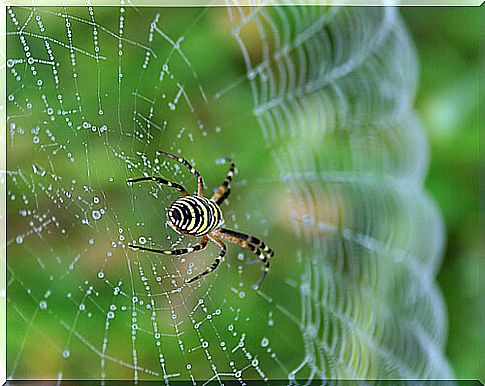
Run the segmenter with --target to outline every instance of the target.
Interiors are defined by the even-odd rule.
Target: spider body
[[[157,151],[158,154],[164,155],[181,163],[197,178],[198,189],[196,194],[192,195],[181,185],[159,177],[145,177],[127,180],[130,184],[145,181],[153,181],[174,188],[181,193],[182,197],[174,201],[167,210],[167,224],[178,233],[195,237],[201,237],[200,242],[194,246],[170,250],[163,250],[130,244],[129,247],[134,250],[141,250],[168,255],[182,255],[192,253],[204,249],[210,240],[220,247],[220,252],[213,262],[207,269],[195,276],[186,280],[186,283],[194,282],[216,269],[226,253],[226,246],[223,241],[230,242],[250,251],[256,255],[264,265],[264,272],[257,284],[253,288],[257,289],[265,277],[270,267],[269,258],[275,254],[263,241],[256,237],[243,233],[224,228],[224,219],[220,206],[230,193],[229,186],[235,174],[235,167],[232,160],[224,159],[230,163],[230,167],[225,179],[210,199],[203,196],[203,179],[197,170],[193,168],[189,162],[184,159],[163,151]]]
[[[180,198],[172,203],[167,212],[167,222],[177,233],[190,235],[197,237],[203,236],[223,226],[224,221],[221,209],[215,202],[204,197],[192,195]]]

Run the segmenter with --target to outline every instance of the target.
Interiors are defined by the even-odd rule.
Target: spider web
[[[7,301],[9,326],[7,374],[8,378],[100,379],[171,380],[235,381],[284,379],[297,384],[299,379],[348,378],[448,378],[452,375],[442,351],[447,327],[443,303],[434,280],[440,261],[443,231],[439,214],[423,190],[428,148],[412,105],[417,73],[414,50],[394,8],[278,7],[178,8],[92,7],[89,2],[85,7],[7,7],[7,178],[8,224]],[[255,258],[232,245],[219,269],[188,287],[183,281],[207,267],[219,252],[216,247],[180,259],[127,249],[128,242],[164,249],[196,244],[196,240],[180,238],[165,225],[165,210],[178,194],[152,183],[126,184],[128,178],[158,174],[195,190],[194,177],[182,166],[154,154],[160,149],[187,157],[205,176],[208,194],[223,180],[228,167],[215,162],[220,156],[233,156],[239,169],[227,204],[222,205],[227,227],[258,235],[276,250],[270,273],[258,292],[251,289],[262,273],[260,264],[249,264]]]

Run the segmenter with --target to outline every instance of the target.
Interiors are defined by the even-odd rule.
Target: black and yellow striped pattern
[[[224,221],[221,209],[215,202],[204,197],[192,195],[180,198],[173,202],[167,213],[167,223],[177,232],[183,234],[191,235],[196,237],[205,235],[223,226]]]
[[[233,160],[229,158],[222,158],[221,160],[230,164],[230,168],[226,177],[222,184],[217,188],[214,194],[211,199],[219,205],[229,196],[230,190],[229,186],[235,174],[235,166]]]

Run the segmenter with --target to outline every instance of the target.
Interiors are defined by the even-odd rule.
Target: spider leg
[[[218,205],[222,204],[223,201],[229,196],[230,192],[229,185],[234,177],[235,173],[235,166],[233,160],[228,158],[223,158],[223,160],[230,163],[230,167],[225,179],[222,184],[218,187],[216,191],[212,197],[211,200],[215,201]]]
[[[273,257],[275,252],[260,239],[254,236],[243,233],[228,229],[222,228],[217,231],[223,234],[247,242],[254,245],[262,250],[266,253],[268,257]]]
[[[230,230],[222,228],[217,231],[217,235],[225,240],[234,244],[238,245],[243,248],[249,250],[253,253],[258,256],[259,260],[264,264],[264,271],[262,275],[257,284],[253,286],[253,289],[258,289],[268,272],[270,267],[270,263],[268,257],[274,256],[274,253],[264,242],[259,239],[252,236]],[[257,246],[250,242],[254,241],[253,240],[260,244]],[[265,254],[261,251],[260,247],[267,253]]]
[[[215,202],[219,205],[221,205],[229,195],[231,191],[229,187],[227,189],[222,196],[223,197],[221,197],[216,201]]]
[[[199,279],[215,270],[218,266],[225,255],[226,253],[226,247],[224,243],[220,240],[214,236],[208,235],[208,239],[209,238],[221,248],[219,255],[215,258],[214,262],[205,270],[197,275],[191,278],[186,280],[187,284],[191,283]]]
[[[163,151],[159,150],[155,154],[160,154],[175,160],[181,163],[188,168],[191,173],[195,176],[196,176],[198,184],[198,194],[199,196],[203,196],[203,186],[204,184],[203,179],[200,174],[188,161],[184,159]]]
[[[126,181],[130,183],[135,183],[143,181],[154,181],[168,186],[174,188],[180,192],[183,196],[187,196],[190,195],[187,191],[182,185],[172,182],[160,177],[141,177],[143,178],[129,179]]]
[[[168,255],[182,255],[187,254],[204,249],[207,245],[209,240],[207,236],[203,236],[200,242],[192,247],[182,248],[170,250],[162,250],[140,246],[138,245],[128,244],[129,247],[134,250],[142,250],[157,253]]]

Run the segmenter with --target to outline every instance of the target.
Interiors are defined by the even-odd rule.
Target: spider
[[[167,224],[179,234],[202,238],[199,243],[191,247],[168,250],[161,250],[130,244],[129,247],[134,250],[141,250],[168,255],[181,255],[193,253],[204,249],[210,240],[220,247],[220,252],[211,265],[202,272],[192,278],[184,280],[187,284],[196,281],[215,270],[219,265],[226,253],[226,246],[222,240],[237,245],[254,253],[264,265],[264,272],[257,284],[252,287],[258,289],[269,270],[270,265],[269,258],[274,255],[274,251],[258,238],[247,234],[224,228],[224,220],[220,206],[230,193],[229,185],[235,174],[235,168],[234,163],[231,159],[225,158],[223,160],[230,163],[230,168],[223,183],[217,189],[210,199],[203,196],[203,178],[199,173],[187,160],[163,151],[157,151],[156,153],[173,159],[184,165],[197,179],[197,193],[192,195],[181,185],[162,178],[153,176],[131,179],[127,180],[129,184],[145,181],[154,181],[160,184],[167,185],[181,193],[182,197],[174,201],[167,210]]]

